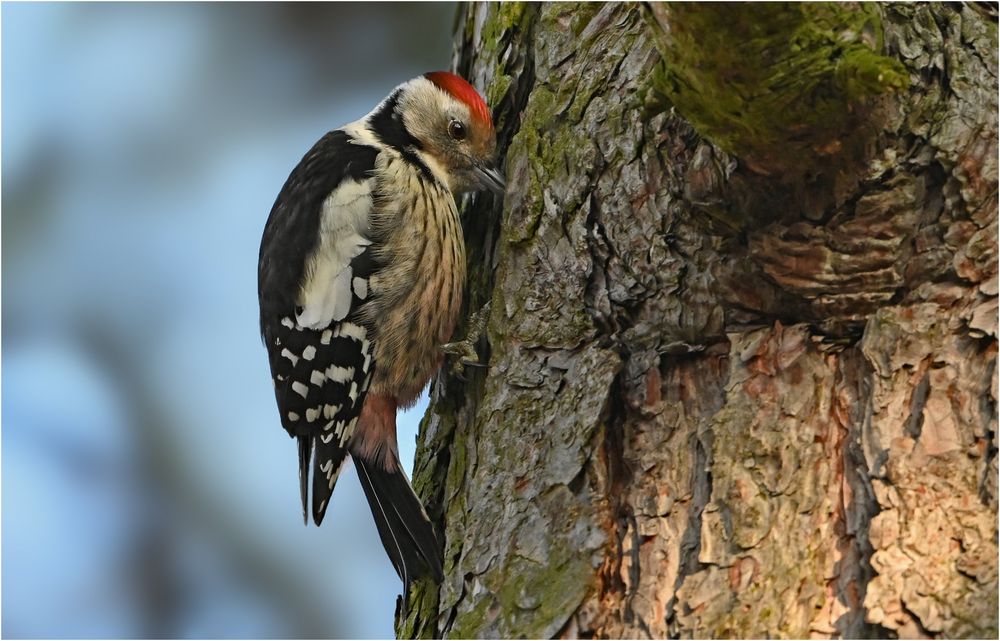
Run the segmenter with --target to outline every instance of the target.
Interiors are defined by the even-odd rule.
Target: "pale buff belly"
[[[446,237],[445,247],[432,247],[432,241],[415,271],[412,288],[403,296],[403,300],[387,312],[384,324],[380,324],[375,347],[375,369],[371,387],[372,394],[393,396],[399,405],[406,406],[414,402],[431,377],[440,366],[443,359],[442,345],[451,340],[461,307],[465,272],[464,246],[461,237]]]

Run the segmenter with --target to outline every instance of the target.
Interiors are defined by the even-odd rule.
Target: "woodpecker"
[[[466,267],[464,240],[455,198],[460,194],[484,189],[502,195],[505,182],[496,167],[496,138],[489,109],[480,94],[464,79],[449,72],[430,72],[400,85],[365,117],[326,134],[303,156],[282,187],[265,225],[259,254],[258,285],[261,336],[267,351],[282,427],[297,440],[303,518],[320,526],[344,460],[351,454],[388,557],[404,584],[404,598],[413,579],[427,575],[442,580],[442,563],[434,530],[399,461],[396,432],[396,409],[410,407],[443,361],[441,346],[450,340],[461,305]]]

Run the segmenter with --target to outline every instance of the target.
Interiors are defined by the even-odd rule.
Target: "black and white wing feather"
[[[308,485],[312,468],[312,518],[317,525],[321,523],[354,430],[375,365],[369,329],[356,319],[369,294],[368,280],[374,266],[368,228],[372,205],[372,171],[380,149],[356,141],[339,129],[326,135],[309,151],[291,173],[274,204],[264,230],[258,265],[258,287],[261,335],[267,349],[282,426],[299,441],[300,479],[304,516],[308,520]]]

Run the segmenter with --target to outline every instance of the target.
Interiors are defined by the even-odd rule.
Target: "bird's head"
[[[449,187],[455,194],[486,189],[498,194],[504,194],[504,178],[496,166],[496,136],[489,109],[480,94],[466,80],[448,71],[429,72],[403,85],[398,96],[397,111],[407,132],[417,140],[424,159],[437,164],[447,179]]]

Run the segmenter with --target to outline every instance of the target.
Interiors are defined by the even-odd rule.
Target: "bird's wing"
[[[372,206],[370,173],[379,149],[358,144],[342,131],[334,131],[319,141],[293,170],[275,202],[264,231],[258,269],[261,334],[268,353],[282,426],[299,441],[300,479],[304,514],[307,518],[309,475],[312,468],[312,517],[317,524],[321,523],[362,407],[374,367],[372,342],[366,327],[356,320],[368,297],[368,279],[373,269],[372,246],[366,234]]]

